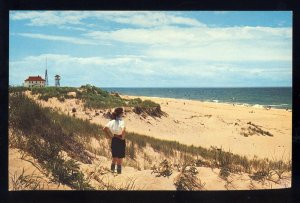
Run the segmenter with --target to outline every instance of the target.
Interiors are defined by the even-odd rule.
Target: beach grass
[[[15,92],[10,97],[9,104],[10,108],[9,117],[9,125],[13,132],[11,137],[24,135],[25,139],[13,144],[36,159],[41,165],[51,176],[55,182],[66,184],[72,188],[77,189],[93,189],[84,178],[83,173],[79,170],[78,163],[74,160],[66,160],[61,156],[61,151],[66,151],[73,158],[85,163],[90,162],[91,158],[84,150],[83,145],[75,140],[71,133],[67,133],[63,132],[63,129],[60,124],[53,119],[57,118],[58,113],[50,110],[49,108],[43,108],[20,92]],[[18,139],[9,139],[10,142]]]
[[[189,165],[185,163],[182,168],[179,175],[175,178],[174,184],[176,188],[176,190],[181,191],[200,190],[204,190],[205,184],[205,183],[200,180],[197,176],[198,172],[195,166],[189,166]]]
[[[112,108],[122,106],[134,107],[139,106],[145,108],[159,107],[160,105],[152,101],[148,100],[143,101],[139,98],[133,99],[122,99],[118,94],[114,93],[110,93],[97,87],[90,85],[83,85],[79,88],[71,87],[34,87],[30,88],[26,87],[10,87],[9,90],[11,92],[23,92],[27,90],[31,91],[31,93],[35,95],[39,95],[39,99],[43,100],[48,101],[49,98],[56,98],[62,101],[69,98],[75,98],[83,100],[86,108]],[[67,94],[73,92],[77,93],[75,95]]]
[[[26,172],[27,171],[23,168],[21,173],[19,174],[16,173],[12,174],[11,180],[12,184],[12,189],[13,191],[22,190],[39,190],[44,189],[44,185],[42,183],[42,177],[37,175],[33,173],[29,174],[25,174]]]
[[[143,101],[139,98],[133,99],[124,99],[120,97],[118,93],[110,93],[97,87],[90,85],[84,85],[79,88],[71,87],[34,87],[30,88],[26,87],[10,87],[9,90],[10,93],[17,92],[23,92],[27,90],[31,91],[32,95],[38,95],[38,99],[46,101],[51,98],[57,98],[60,102],[64,102],[66,98],[67,99],[75,99],[82,100],[84,104],[84,109],[109,109],[119,107],[129,107],[133,108],[133,112],[143,115],[149,115],[155,117],[160,117],[167,114],[161,111],[160,105],[152,101],[148,100]],[[76,94],[69,94],[74,93]]]

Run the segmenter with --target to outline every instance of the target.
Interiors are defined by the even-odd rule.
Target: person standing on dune
[[[117,164],[117,173],[121,175],[122,167],[122,159],[125,158],[125,149],[126,145],[125,140],[125,124],[123,120],[122,121],[123,112],[123,108],[119,108],[121,107],[115,109],[111,116],[112,120],[108,122],[104,128],[103,129],[105,133],[107,136],[112,138],[111,142],[112,158],[111,169],[114,173],[116,164]]]

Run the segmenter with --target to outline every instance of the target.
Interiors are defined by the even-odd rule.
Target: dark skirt
[[[120,158],[124,158],[125,156],[125,146],[126,148],[125,140],[120,139],[116,137],[114,137],[112,138],[111,147],[112,153],[112,157],[117,158],[115,157]]]

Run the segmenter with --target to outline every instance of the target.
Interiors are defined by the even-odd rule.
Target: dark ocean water
[[[189,99],[194,100],[215,102],[226,103],[233,103],[241,105],[262,106],[270,106],[273,108],[292,109],[292,87],[277,87],[273,88],[101,88],[110,92],[117,92],[121,94],[137,96],[142,96],[165,97],[172,98]]]

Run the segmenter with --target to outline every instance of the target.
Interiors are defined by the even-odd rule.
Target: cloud
[[[96,45],[100,44],[103,45],[104,43],[97,42],[94,40],[80,38],[76,37],[62,36],[54,35],[50,35],[35,33],[13,33],[13,35],[17,35],[30,38],[36,39],[40,39],[54,41],[58,41],[70,43],[84,45]],[[108,43],[105,44],[108,45]]]
[[[148,11],[61,11],[27,11],[19,12],[14,11],[10,13],[10,20],[28,20],[31,22],[27,24],[33,26],[58,25],[65,25],[69,24],[74,25],[83,25],[84,20],[93,18],[99,20],[104,20],[117,23],[146,27],[152,27],[173,25],[196,26],[204,26],[206,25],[195,19],[190,18],[186,17],[177,16],[175,12]]]
[[[232,41],[243,40],[253,40],[273,37],[291,38],[292,30],[289,28],[281,28],[259,27],[242,27],[220,28],[210,28],[206,27],[200,28],[191,28],[169,27],[163,27],[165,28],[151,29],[121,29],[113,31],[95,31],[87,33],[86,36],[90,36],[96,39],[106,39],[119,41],[124,42],[133,43],[150,44],[161,43],[165,43],[170,45],[175,44],[179,41],[185,43],[194,43],[199,44],[203,43],[212,42],[216,40],[228,40]]]
[[[178,45],[186,45],[186,43],[190,43],[195,41],[197,41],[193,39],[196,38],[195,33],[191,32],[188,30],[182,30],[178,28],[165,28],[161,29],[122,29],[114,31],[98,31],[90,32],[85,35],[94,39],[101,40],[110,40],[122,42],[127,43],[137,44],[156,45],[158,44],[171,46]],[[204,40],[199,39],[202,41]]]
[[[139,11],[141,12],[135,11],[136,12],[129,11],[131,12],[106,12],[98,13],[97,17],[101,17],[111,21],[126,24],[144,27],[158,27],[176,25],[182,25],[189,26],[198,27],[207,26],[195,19],[185,17],[177,16],[173,13],[169,12],[159,12]]]
[[[66,11],[62,12],[56,11],[49,11],[41,12],[32,11],[28,12],[11,12],[11,20],[30,20],[31,25],[50,25],[55,24],[64,29],[71,29],[83,31],[80,36],[75,37],[52,35],[37,33],[19,33],[21,36],[39,39],[72,43],[83,45],[113,45],[118,46],[121,50],[123,45],[135,45],[136,51],[151,58],[166,60],[179,59],[192,60],[229,61],[254,60],[292,60],[292,54],[291,50],[292,42],[292,29],[288,27],[272,28],[274,27],[251,27],[247,26],[239,27],[227,27],[223,28],[215,27],[208,27],[195,19],[180,16],[180,12],[160,12],[138,11]],[[131,25],[131,28],[120,28],[108,31],[98,30],[97,24],[86,23],[86,19],[94,19],[103,21],[114,22]]]
[[[264,83],[276,86],[283,83],[277,81],[284,80],[284,85],[291,85],[291,64],[279,62],[277,66],[262,64],[258,62],[249,65],[248,63],[240,64],[232,62],[227,63],[199,61],[187,64],[181,61],[150,60],[146,57],[122,55],[116,57],[106,58],[97,56],[91,57],[76,57],[68,55],[48,54],[32,56],[26,57],[22,60],[10,62],[10,84],[20,84],[30,75],[43,75],[45,68],[45,60],[47,57],[48,63],[48,75],[54,85],[54,75],[58,74],[62,76],[62,84],[72,86],[78,86],[89,83],[99,86],[137,86],[135,87],[144,86],[200,86],[218,86],[235,85],[234,80],[243,78],[247,84],[258,84],[254,81],[264,81]]]
[[[237,61],[272,61],[276,60],[291,61],[292,57],[291,50],[279,49],[275,49],[271,46],[267,47],[264,47],[266,44],[262,42],[258,43],[244,43],[236,44],[228,42],[223,42],[218,44],[214,43],[215,44],[204,45],[201,47],[182,47],[177,49],[167,48],[160,47],[162,48],[151,49],[147,50],[145,54],[152,58],[164,60],[180,59],[188,61]]]
[[[74,27],[70,26],[66,26],[62,25],[63,26],[58,26],[58,28],[67,30],[71,30],[84,31],[88,31],[88,29],[76,26],[77,27],[72,26]]]
[[[63,81],[65,85],[78,86],[89,83],[97,84],[101,84],[105,81],[109,82],[108,78],[116,78],[121,75],[117,75],[119,74],[124,66],[127,67],[139,60],[139,58],[132,56],[121,56],[117,58],[89,57],[76,57],[68,55],[50,54],[44,54],[40,55],[34,56],[29,56],[17,61],[12,61],[9,63],[10,73],[9,75],[11,84],[20,84],[30,75],[43,75],[45,70],[45,63],[46,57],[48,62],[48,74],[50,79],[54,78],[54,75],[57,74],[61,75],[64,81]]]
[[[59,25],[70,24],[75,25],[82,24],[81,20],[87,16],[84,12],[68,11],[58,12],[60,11],[13,11],[11,12],[10,13],[10,19],[13,20],[28,20],[31,22],[27,25],[36,26],[55,25]]]
[[[48,61],[54,61],[55,63],[62,64],[68,64],[91,65],[99,65],[112,66],[124,64],[129,63],[133,61],[134,62],[141,59],[137,56],[122,56],[110,58],[98,57],[74,57],[69,55],[51,54],[41,54],[43,55],[25,57],[22,61],[25,62],[43,62],[47,57]]]
[[[261,79],[270,85],[282,81],[289,86],[291,82],[292,58],[292,28],[288,27],[275,28],[271,27],[252,27],[248,26],[230,27],[209,27],[203,24],[198,20],[192,18],[180,16],[181,12],[113,11],[69,11],[59,12],[55,11],[39,12],[32,11],[24,12],[10,12],[10,20],[15,21],[20,20],[33,26],[56,25],[49,31],[45,28],[22,27],[22,33],[11,33],[13,43],[15,35],[35,39],[46,40],[58,44],[70,43],[78,45],[94,45],[91,50],[89,46],[76,46],[76,50],[62,49],[58,53],[66,53],[61,55],[55,54],[46,54],[37,48],[34,53],[42,53],[38,55],[27,56],[18,61],[10,61],[10,81],[19,84],[29,75],[43,74],[46,56],[48,60],[49,72],[62,75],[64,84],[73,86],[90,83],[100,86],[206,86],[212,85],[219,86],[227,84],[234,86],[237,77],[241,83],[244,79],[246,85]],[[20,51],[24,53],[25,47],[20,47]],[[67,30],[74,30],[74,32],[64,32]],[[64,30],[59,30],[55,31],[56,27]],[[19,48],[13,44],[17,51]],[[99,45],[112,45],[110,46],[97,46]],[[11,60],[16,56],[12,54]],[[34,31],[40,33],[29,33]]]
[[[292,56],[291,52],[292,34],[291,28],[250,27],[213,28],[204,27],[200,28],[183,28],[166,27],[157,29],[123,29],[112,31],[96,31],[85,34],[85,36],[98,40],[114,41],[124,43],[131,44],[148,45],[143,47],[144,54],[150,57],[164,59],[172,59],[201,60],[220,60],[224,61],[239,60],[291,60]]]
[[[165,28],[147,29],[121,29],[113,31],[96,31],[87,33],[82,35],[84,37],[75,37],[51,35],[32,33],[17,33],[17,35],[31,38],[65,42],[83,45],[113,45],[123,46],[120,43],[131,45],[133,44],[141,46],[138,48],[141,54],[145,55],[152,58],[167,59],[203,60],[228,61],[255,60],[292,60],[291,45],[291,38],[292,32],[291,28],[250,27],[214,28],[186,28],[164,27]]]

